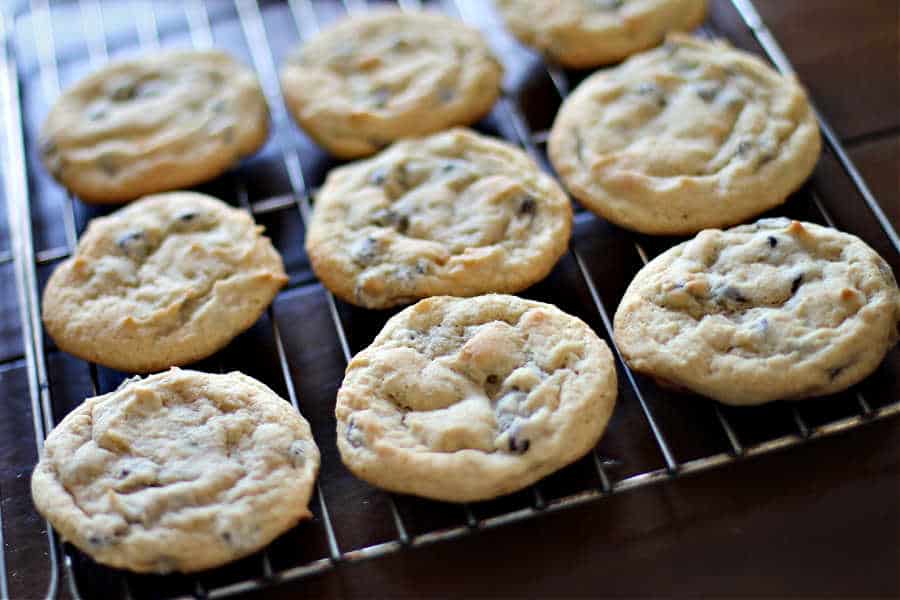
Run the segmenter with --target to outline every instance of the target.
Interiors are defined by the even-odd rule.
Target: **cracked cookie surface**
[[[555,120],[549,140],[549,157],[568,189],[588,208],[622,227],[652,234],[688,234],[706,228],[733,225],[780,204],[807,179],[817,162],[821,146],[818,125],[806,95],[794,77],[782,77],[757,58],[719,41],[709,42],[673,34],[663,47],[635,56],[614,69],[601,71],[585,80],[563,104]]]
[[[223,52],[214,50],[176,50],[112,63],[83,79],[62,94],[52,108],[41,130],[41,154],[47,169],[66,187],[85,201],[101,203],[121,203],[144,195],[193,185],[217,177],[242,157],[257,151],[268,135],[268,108],[255,74]]]
[[[195,361],[212,354],[254,323],[287,281],[281,258],[249,214],[206,195],[190,192],[172,192],[144,198],[109,215],[91,220],[73,256],[59,265],[48,282],[43,295],[43,319],[48,332],[61,349],[82,358],[127,372],[148,372]]]
[[[237,372],[220,375],[174,369],[148,377],[127,379],[116,391],[84,400],[49,435],[31,481],[34,504],[64,538],[101,563],[138,572],[189,572],[215,567],[259,550],[299,521],[311,516],[308,505],[319,466],[319,453],[307,422],[284,400],[259,381]]]
[[[612,412],[617,392],[616,377],[611,351],[586,324],[550,305],[501,294],[470,298],[436,297],[423,300],[390,319],[371,345],[351,360],[337,398],[337,443],[343,461],[359,478],[392,491],[457,502],[483,500],[516,491],[580,458],[594,447],[604,430]]]
[[[654,258],[638,273],[625,294],[615,315],[615,340],[630,367],[661,380],[734,405],[752,405],[779,399],[794,399],[837,393],[871,374],[897,340],[900,321],[900,293],[889,265],[859,238],[830,228],[783,219],[769,219],[723,231],[710,229]]]
[[[634,53],[658,45],[669,31],[688,31],[703,22],[707,0],[494,0],[509,28],[520,41],[537,48],[562,65],[574,68],[587,68],[616,62]]]
[[[290,56],[281,70],[281,83],[288,107],[300,126],[331,153],[344,159],[371,155],[397,139],[425,135],[453,126],[473,123],[490,111],[500,92],[502,69],[479,32],[454,19],[439,14],[391,11],[386,10],[345,19],[306,43]]]
[[[567,248],[571,225],[571,205],[562,188],[518,148],[467,130],[457,129],[420,139],[399,142],[377,156],[332,171],[315,200],[314,213],[307,236],[306,248],[315,272],[327,287],[348,302],[371,308],[382,308],[434,295],[470,296],[488,292],[517,292],[544,278]]]

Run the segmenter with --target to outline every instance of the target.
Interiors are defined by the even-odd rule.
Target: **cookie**
[[[900,293],[889,266],[869,246],[853,235],[820,226],[781,218],[769,219],[723,231],[710,229],[660,255],[643,268],[630,284],[615,315],[615,340],[629,366],[660,380],[733,405],[753,405],[779,399],[797,399],[840,392],[869,375],[897,341],[900,322]]]
[[[50,432],[31,480],[32,496],[37,509],[63,537],[98,562],[117,568],[146,573],[190,572],[215,567],[257,551],[301,520],[311,516],[308,505],[319,466],[319,452],[306,421],[286,402],[265,385],[241,373],[212,374],[174,369],[145,378],[136,377],[126,381],[114,392],[87,399]]]
[[[586,79],[564,103],[555,120],[549,140],[549,157],[567,187],[586,207],[622,227],[650,234],[688,234],[707,228],[736,224],[780,204],[810,176],[822,148],[817,121],[803,89],[794,77],[783,77],[754,57],[721,41],[708,42],[684,36],[670,36],[663,47],[635,56],[614,69],[602,71]]]
[[[61,349],[89,361],[127,372],[150,372],[208,357],[257,320],[287,280],[281,258],[249,214],[209,196],[190,192],[173,192],[147,197],[104,217],[91,220],[73,256],[59,265],[44,288],[43,319],[47,331]]]
[[[483,500],[516,491],[584,456],[596,445],[612,413],[617,393],[616,373],[610,350],[584,322],[550,305],[503,295],[487,295],[474,298],[435,297],[423,300],[391,318],[371,345],[350,361],[336,403],[337,443],[343,462],[358,477],[384,489],[445,501],[460,502]]]
[[[425,135],[454,126],[474,123],[489,111],[498,97],[503,70],[479,32],[454,19],[439,14],[389,11],[378,11],[368,15],[349,17],[313,38],[290,56],[281,70],[282,89],[289,109],[298,124],[316,141],[334,155],[344,159],[371,155],[397,139]]]
[[[471,296],[492,291],[515,293],[544,278],[567,248],[572,219],[570,202],[558,184],[518,148],[464,129],[457,129],[424,138],[399,142],[375,157],[333,170],[318,194],[305,245],[315,274],[332,292],[349,302],[369,308],[383,308],[433,295]]]
[[[494,0],[510,29],[521,42],[535,47],[559,64],[574,68],[588,68],[620,61],[632,54],[660,44],[668,32],[691,30],[703,22],[707,0]]]
[[[214,50],[176,50],[112,63],[80,81],[61,95],[50,111],[40,133],[40,151],[46,167],[58,181],[83,200],[96,203],[120,203],[148,194],[190,186],[213,178],[225,171],[242,157],[255,152],[266,140],[268,133],[268,108],[255,74],[223,52]]]

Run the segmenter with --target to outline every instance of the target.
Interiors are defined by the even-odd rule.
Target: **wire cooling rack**
[[[51,182],[38,163],[37,130],[60,89],[112,58],[172,45],[221,46],[256,68],[272,112],[273,134],[261,153],[212,183],[198,187],[247,210],[263,225],[284,257],[291,280],[259,323],[224,350],[195,367],[212,371],[239,369],[267,383],[286,398],[309,420],[322,453],[322,470],[313,500],[314,518],[287,533],[262,552],[222,568],[192,576],[139,576],[101,567],[57,538],[46,523],[30,532],[29,591],[52,598],[228,597],[395,552],[467,535],[800,444],[900,413],[900,352],[893,350],[877,372],[849,391],[809,403],[779,403],[753,408],[725,407],[699,397],[668,392],[629,370],[617,353],[621,397],[605,437],[590,455],[522,492],[498,500],[468,505],[453,505],[385,493],[356,480],[341,465],[335,449],[333,403],[347,359],[368,344],[392,312],[361,310],[336,300],[316,282],[303,251],[303,233],[314,191],[334,162],[298,130],[289,119],[278,84],[277,68],[290,48],[342,14],[365,12],[377,3],[230,0],[172,3],[140,0],[124,2],[30,0],[16,3],[0,16],[0,108],[3,112],[2,168],[9,250],[0,249],[0,267],[11,267],[15,287],[4,291],[19,310],[23,349],[0,357],[0,365],[25,362],[33,430],[16,442],[38,452],[49,429],[85,397],[114,389],[126,375],[61,354],[44,334],[40,319],[40,292],[54,266],[71,253],[88,219],[111,210],[84,205]],[[565,72],[513,41],[488,4],[479,0],[397,1],[402,9],[442,10],[483,30],[506,67],[504,93],[493,110],[476,128],[521,146],[549,171],[545,150],[547,131],[561,101],[586,73]],[[681,239],[648,237],[624,231],[578,209],[570,251],[547,279],[522,295],[553,303],[587,321],[612,347],[610,317],[630,279],[645,262]],[[900,240],[826,120],[819,114],[826,147],[813,178],[783,206],[769,213],[835,226],[863,237],[900,273]],[[736,45],[765,55],[782,73],[793,73],[792,67],[749,0],[713,0],[711,16],[696,35],[728,37]],[[10,586],[0,524],[0,597],[10,597]]]

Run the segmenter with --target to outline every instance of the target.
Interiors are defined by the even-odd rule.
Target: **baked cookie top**
[[[366,15],[346,18],[303,45],[288,58],[281,71],[282,88],[290,111],[301,127],[332,154],[344,159],[371,155],[399,138],[425,135],[456,125],[470,124],[489,112],[500,92],[502,69],[479,32],[454,19],[438,14],[389,11],[379,11]]]
[[[615,316],[615,339],[629,366],[665,382],[673,383],[728,404],[751,405],[778,399],[792,399],[836,393],[870,375],[897,340],[900,317],[900,293],[889,266],[868,245],[852,235],[821,226],[778,218],[725,230],[708,230],[660,255],[639,272],[625,293]]]
[[[48,282],[43,295],[43,318],[47,331],[61,349],[85,359],[127,372],[150,372],[195,361],[214,353],[257,320],[287,280],[280,256],[249,214],[206,195],[190,192],[171,192],[142,199],[105,217],[91,220],[73,256],[59,265]]]
[[[317,276],[332,291],[349,302],[371,308],[382,308],[434,295],[470,296],[492,291],[515,292],[525,288],[546,276],[567,247],[572,220],[570,202],[558,184],[517,148],[467,130],[457,129],[424,138],[399,142],[375,157],[333,170],[318,194],[306,241],[307,252]]]
[[[356,476],[389,490],[453,502],[477,501],[516,491],[580,458],[596,445],[613,410],[617,389],[613,358],[606,344],[583,322],[550,305],[503,295],[487,295],[474,298],[433,297],[421,301],[390,319],[373,343],[351,360],[337,398],[337,443],[343,461]]]
[[[686,31],[698,26],[704,18],[707,0],[494,0],[510,29],[519,40],[540,50],[562,65],[575,68],[587,68],[616,62],[634,53],[658,45],[669,31]]]
[[[319,466],[319,452],[306,421],[285,401],[260,382],[238,372],[220,375],[174,369],[148,377],[128,379],[114,392],[91,398],[72,411],[49,435],[31,481],[33,500],[38,510],[64,538],[103,564],[138,572],[189,572],[215,567],[257,551],[310,514],[308,504]]]
[[[586,79],[562,105],[553,126],[549,142],[549,156],[568,189],[591,210],[622,227],[653,234],[687,234],[706,228],[735,224],[781,203],[808,177],[818,160],[821,144],[817,122],[803,89],[795,78],[781,76],[756,58],[721,41],[709,42],[678,35],[669,37],[663,47],[635,56],[614,69],[600,72]]]
[[[80,81],[61,95],[52,108],[41,130],[41,154],[46,166],[56,179],[86,202],[120,203],[148,194],[192,185],[213,178],[262,145],[268,134],[268,108],[255,74],[225,53],[217,50],[174,50],[111,63]]]

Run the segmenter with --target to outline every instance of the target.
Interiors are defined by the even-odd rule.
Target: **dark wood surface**
[[[898,597],[900,586],[900,418],[791,450],[604,499],[585,507],[364,563],[340,566],[328,574],[267,590],[254,598],[295,598],[299,596],[591,596]],[[757,7],[791,59],[818,106],[835,127],[893,223],[900,221],[900,96],[898,56],[898,3],[894,0],[755,0]],[[15,297],[0,293],[0,505],[12,598],[35,598],[44,593],[48,561],[40,521],[29,504],[28,479],[34,460],[26,372]],[[294,383],[302,399],[333,398],[343,365],[321,288],[314,285],[300,245],[303,225],[294,217],[262,219],[291,272],[291,289],[278,296],[273,315],[284,332],[302,323],[307,335],[326,343],[304,345],[302,336],[286,338]],[[342,469],[334,451],[332,405],[322,402],[303,406],[323,449],[323,486],[342,541],[348,548],[388,539],[393,535],[384,495],[358,483]],[[664,417],[680,456],[699,456],[711,452],[716,424],[694,399],[662,394],[653,405]],[[825,155],[812,183],[825,204],[848,229],[873,232],[871,219],[833,159]],[[277,388],[279,378],[266,317],[207,368],[240,367]],[[612,456],[659,456],[625,385],[619,409],[600,450]],[[46,251],[65,241],[59,222],[60,190],[34,167],[31,173],[37,248]],[[54,407],[61,415],[87,395],[91,385],[84,364],[53,350],[49,356]],[[593,219],[578,228],[573,243],[590,256],[625,256],[630,237]],[[556,289],[572,290],[571,298],[553,299],[576,315],[591,303],[570,259],[565,259],[547,282],[527,293],[534,297],[551,296]],[[259,197],[284,193],[284,173],[279,171],[277,150],[271,141],[260,157],[240,170]],[[278,542],[296,562],[323,556],[320,514],[318,518]],[[633,255],[626,261],[594,261],[590,266],[612,304],[638,263]],[[31,138],[46,108],[35,79],[35,57],[22,52],[27,137]],[[726,0],[712,0],[713,23],[740,46],[754,49],[751,37]],[[355,351],[371,338],[384,316],[340,307]],[[455,520],[457,513],[439,505],[420,507],[402,505],[412,525]],[[76,57],[62,66],[64,84],[86,71],[83,42],[57,48]],[[896,368],[875,376],[865,391],[897,398]],[[809,212],[806,194],[786,205],[785,213],[801,216]],[[159,581],[137,579],[139,596],[154,597]],[[234,202],[234,188],[227,179],[209,189]],[[0,287],[14,289],[12,266],[0,266]],[[105,598],[103,573],[83,588]],[[100,369],[100,386],[114,386],[120,375]],[[306,174],[322,171],[329,164],[304,159]],[[79,227],[96,212],[78,206]],[[8,249],[8,237],[0,222],[0,254]],[[639,462],[625,466],[635,472],[660,465]],[[251,59],[245,47],[228,45],[248,63]],[[595,328],[602,329],[595,314],[580,314]],[[255,360],[250,364],[239,348],[253,348]],[[571,472],[552,482],[564,490]],[[266,24],[272,30],[286,25],[272,18]],[[227,3],[209,2],[213,15]],[[885,247],[883,238],[873,235],[870,244]],[[39,269],[44,281],[53,265]],[[672,240],[647,241],[659,248]],[[900,365],[900,350],[888,360]],[[512,71],[511,81],[528,73]],[[482,510],[502,511],[503,503]],[[163,10],[181,11],[175,2]]]
[[[879,200],[882,207],[889,218],[895,224],[900,223],[900,134],[890,133],[879,137],[855,143],[850,145],[850,155],[864,177],[870,188]]]
[[[339,572],[281,589],[265,598],[286,600],[301,596],[394,597],[493,597],[680,597],[823,598],[897,597],[900,592],[898,540],[900,520],[898,497],[900,422],[879,423],[863,431],[657,487],[611,497],[596,504],[459,541],[408,552],[387,559],[341,568]]]
[[[306,596],[420,596],[763,597],[899,597],[900,589],[900,423],[896,419],[795,450],[751,460],[652,489],[644,489],[603,500],[597,504],[477,536],[372,562],[339,568],[337,572],[281,588],[269,598]],[[755,0],[756,7],[788,55],[816,103],[836,129],[895,228],[900,224],[900,62],[898,36],[900,3],[895,0]]]
[[[900,2],[893,0],[757,0],[755,4],[764,20],[783,48],[818,106],[843,138],[849,141],[890,130],[900,134],[900,75],[898,71],[898,29],[900,25]]]

